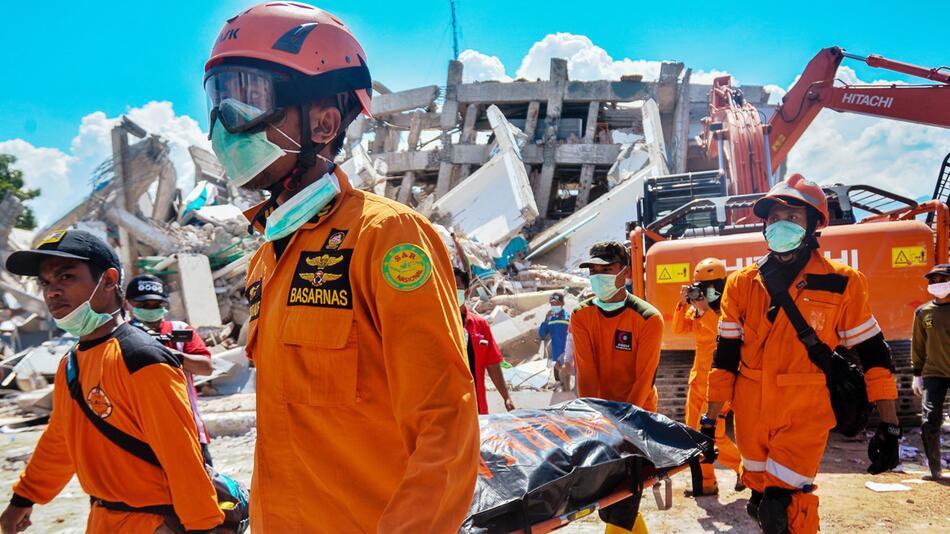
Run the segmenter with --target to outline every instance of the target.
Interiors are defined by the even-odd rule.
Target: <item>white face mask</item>
[[[941,283],[928,284],[928,292],[937,299],[941,299],[945,298],[950,295],[950,282],[941,282]]]
[[[465,290],[463,289],[457,289],[457,298],[459,306],[459,308],[463,306],[466,298],[465,295]]]

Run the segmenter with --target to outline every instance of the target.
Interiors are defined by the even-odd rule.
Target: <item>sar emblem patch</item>
[[[288,296],[287,306],[306,306],[332,308],[352,309],[352,298],[349,274],[349,267],[352,249],[331,251],[303,251],[298,261]]]
[[[66,230],[56,230],[47,235],[37,246],[37,249],[45,245],[59,243],[57,242],[61,241],[66,234]]]
[[[112,402],[102,389],[98,386],[94,386],[88,393],[86,399],[87,404],[94,413],[103,419],[107,418],[111,415],[113,408]]]
[[[432,269],[431,260],[425,251],[417,245],[405,243],[391,248],[384,257],[382,264],[382,273],[385,280],[394,288],[401,291],[409,291],[417,289],[425,283],[431,275]]]
[[[323,248],[327,250],[338,250],[342,244],[348,232],[347,230],[340,230],[331,228],[329,235],[325,244]]]

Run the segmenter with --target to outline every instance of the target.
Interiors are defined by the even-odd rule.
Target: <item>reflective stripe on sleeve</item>
[[[763,461],[758,461],[749,459],[745,457],[741,457],[742,465],[746,470],[751,471],[758,472],[762,472],[766,471],[767,462]]]
[[[718,327],[718,333],[720,337],[725,338],[737,339],[742,337],[743,333],[743,329],[739,323],[723,321],[720,321]]]

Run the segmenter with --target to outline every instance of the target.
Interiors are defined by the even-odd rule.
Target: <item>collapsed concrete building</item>
[[[425,199],[443,197],[489,160],[492,135],[485,111],[493,104],[528,138],[521,152],[540,217],[536,224],[524,230],[528,240],[593,203],[630,178],[695,172],[716,168],[696,141],[707,113],[709,85],[690,83],[691,71],[681,63],[662,63],[658,80],[646,81],[640,76],[628,76],[616,81],[573,81],[568,78],[567,61],[552,58],[548,81],[482,82],[462,83],[464,65],[456,61],[450,62],[445,90],[433,85],[399,92],[386,92],[385,87],[373,100],[374,119],[361,118],[348,130],[348,145],[365,144],[376,167],[384,169],[387,183],[376,191],[425,211]],[[628,192],[625,219],[612,221],[611,236],[622,240],[625,221],[636,219],[637,191]],[[768,116],[771,112],[766,91],[762,86],[742,86],[744,97]],[[531,241],[534,252],[545,243]],[[571,268],[567,257],[556,262]]]

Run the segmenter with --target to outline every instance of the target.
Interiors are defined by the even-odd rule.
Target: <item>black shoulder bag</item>
[[[68,389],[71,397],[75,400],[86,417],[104,436],[121,449],[152,465],[161,468],[161,464],[149,444],[126,433],[107,422],[93,411],[83,397],[79,376],[78,360],[74,349],[69,352],[66,371]],[[218,503],[225,515],[225,520],[221,526],[230,529],[237,534],[245,532],[249,523],[249,492],[242,484],[218,472],[211,466],[205,465],[206,471],[212,482],[216,492]],[[90,501],[107,509],[118,511],[151,513],[166,517],[166,524],[171,528],[185,531],[171,504],[140,507],[134,507],[125,503],[108,501],[92,496]]]
[[[863,373],[856,365],[821,341],[814,330],[803,317],[778,275],[773,258],[760,263],[760,272],[766,288],[773,302],[781,306],[807,351],[810,360],[824,372],[831,403],[836,420],[836,427],[832,430],[851,438],[867,428],[871,410]]]

